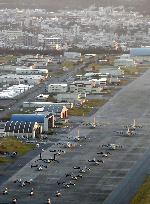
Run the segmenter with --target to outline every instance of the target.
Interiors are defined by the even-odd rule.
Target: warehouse
[[[7,121],[5,125],[4,132],[5,132],[7,136],[14,136],[18,137],[21,136],[25,136],[26,138],[30,138],[34,139],[36,138],[40,138],[42,131],[42,126],[36,122],[25,122],[19,121],[21,122],[17,121],[8,121],[8,123]]]
[[[42,114],[13,114],[11,118],[11,121],[14,122],[21,122],[32,123],[30,122],[34,123],[36,122],[42,126],[42,132],[47,132],[49,129],[54,127],[54,115],[50,114],[46,115]]]
[[[73,108],[73,103],[63,102],[64,103],[59,103],[45,102],[37,101],[39,102],[23,102],[23,107],[26,108],[36,108],[40,107],[38,108],[44,107],[48,107],[52,105],[59,106],[59,105],[64,106],[66,106],[68,108]]]
[[[52,105],[50,106],[49,106],[41,108],[38,108],[34,111],[38,114],[40,113],[44,114],[48,113],[49,114],[53,114],[56,120],[57,119],[59,118],[64,119],[68,118],[68,108],[67,110],[66,106],[58,105]]]
[[[137,61],[135,62],[146,62],[144,61],[150,62],[150,47],[142,47],[140,48],[131,48],[130,52],[130,56],[135,60]]]

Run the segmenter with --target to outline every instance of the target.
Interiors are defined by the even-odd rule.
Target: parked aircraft
[[[66,184],[70,186],[71,185],[72,186],[76,186],[74,185],[76,184],[71,181],[70,181]]]
[[[62,143],[60,142],[56,144],[59,146],[61,146],[65,148],[74,148],[76,145],[75,144],[70,142],[64,143]]]
[[[57,162],[59,163],[59,162],[56,158],[57,155],[60,155],[60,152],[58,152],[54,154],[53,157],[54,158],[50,158],[47,160]]]
[[[51,204],[51,199],[49,197],[47,200],[47,204]]]
[[[18,179],[14,181],[14,183],[18,183],[20,187],[23,187],[27,185],[25,184],[31,184],[33,181],[33,179],[26,180]]]
[[[136,131],[135,133],[133,129],[128,127],[127,131],[126,132],[122,131],[114,131],[118,134],[124,136],[132,136],[136,135]]]
[[[87,161],[89,162],[96,165],[100,165],[100,163],[104,163],[104,161],[103,160],[99,160],[95,158],[92,159]]]
[[[8,193],[8,188],[6,186],[5,189],[3,191],[3,195],[9,194]]]
[[[143,127],[142,125],[138,125],[137,126],[136,121],[135,118],[132,125],[132,123],[124,127],[129,128],[132,130],[139,129]]]
[[[92,170],[90,168],[85,166],[85,167],[79,170],[79,174],[82,173],[87,173],[85,172]]]
[[[55,193],[56,197],[61,197],[62,196],[61,192],[57,191],[56,190],[56,195]]]
[[[80,136],[80,130],[78,130],[77,135],[74,139],[75,143],[76,142],[83,140],[82,141],[87,139],[87,137],[85,136]]]
[[[65,181],[57,181],[57,184],[60,185],[65,183]]]
[[[79,166],[75,166],[72,168],[76,169],[80,169],[82,167]]]
[[[16,204],[17,202],[17,198],[14,197],[12,200],[12,204]]]
[[[96,122],[96,117],[94,116],[93,122],[82,123],[84,124],[82,125],[86,125],[85,126],[90,128],[93,129],[97,127],[100,127],[102,125],[100,123]]]
[[[105,152],[107,153],[101,152],[97,152],[97,154],[102,156],[103,157],[108,157],[109,154],[110,156],[110,152]]]
[[[103,144],[102,147],[104,147],[110,150],[117,150],[118,149],[119,150],[123,148],[123,146],[119,144]]]
[[[34,194],[33,187],[30,192],[30,196],[33,196]]]

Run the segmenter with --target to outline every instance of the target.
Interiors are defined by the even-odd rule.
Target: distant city
[[[150,131],[150,43],[150,15],[135,9],[142,1],[141,10],[146,0],[124,0],[124,5],[119,6],[123,0],[43,0],[0,0],[0,203],[25,204],[126,204],[150,204],[150,158],[150,153],[149,149],[150,139],[149,135]],[[99,4],[103,1],[106,5]],[[53,9],[55,4],[58,9]],[[89,1],[92,5],[89,8]],[[125,6],[127,2],[130,6]],[[44,9],[44,4],[48,7]]]
[[[150,31],[150,24],[148,16],[144,16],[140,13],[127,10],[122,6],[118,7],[101,7],[97,8],[93,6],[83,10],[61,10],[54,12],[49,12],[43,9],[4,9],[0,10],[0,48],[19,49],[42,50],[49,50],[53,49],[60,50],[66,50],[69,48],[76,47],[82,49],[95,48],[99,47],[106,48],[111,48],[127,50],[131,47],[139,47],[147,45],[149,43]]]

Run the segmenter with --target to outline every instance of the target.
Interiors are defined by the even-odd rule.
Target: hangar
[[[36,122],[42,126],[42,132],[47,132],[49,129],[54,127],[54,115],[52,114],[45,115],[43,114],[13,114],[10,121],[17,122],[35,123]]]
[[[12,121],[8,121],[8,123],[7,121],[5,125],[4,132],[5,132],[7,136],[26,136],[28,138],[32,138],[34,139],[40,137],[40,135],[42,132],[42,126],[36,122],[26,122]]]

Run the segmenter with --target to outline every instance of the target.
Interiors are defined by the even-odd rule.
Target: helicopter
[[[93,122],[82,123],[84,124],[82,125],[86,125],[84,126],[91,128],[89,129],[94,129],[94,128],[102,126],[100,123],[96,122],[96,117],[94,116]]]
[[[142,125],[138,125],[136,124],[136,120],[134,118],[133,123],[132,125],[132,123],[123,127],[128,128],[129,128],[134,131],[136,129],[140,129],[144,127]]]
[[[127,131],[126,132],[122,131],[114,131],[118,134],[124,136],[133,136],[137,134],[134,130],[131,130],[133,129],[128,127]]]

